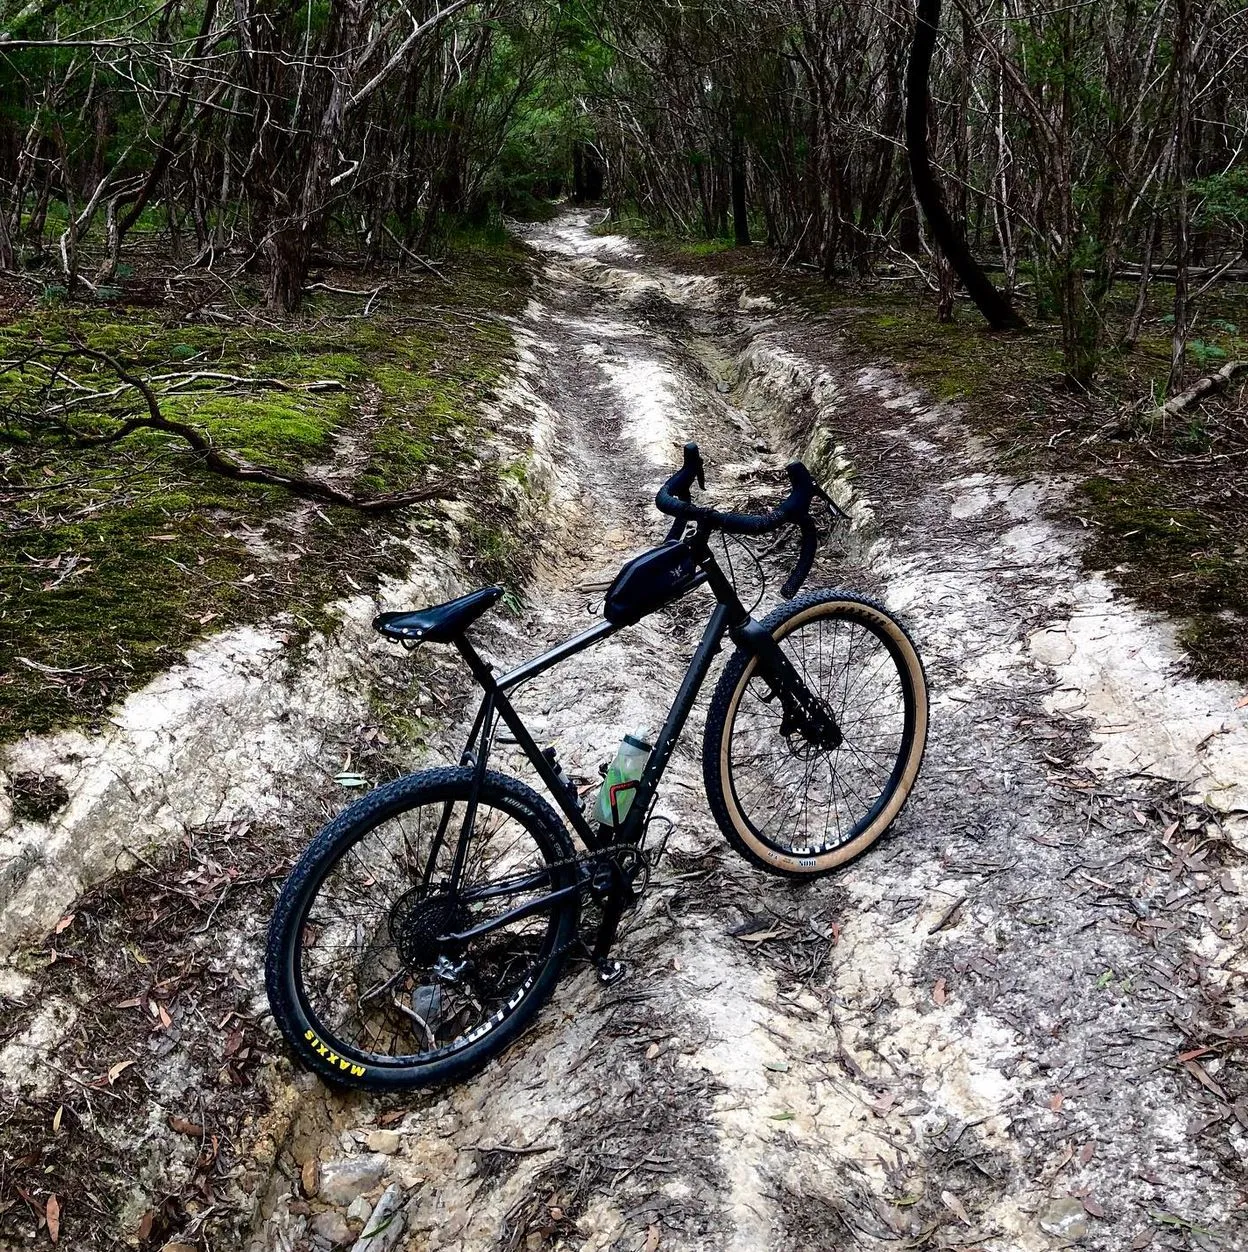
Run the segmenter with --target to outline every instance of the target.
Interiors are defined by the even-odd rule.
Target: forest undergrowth
[[[1182,618],[1181,638],[1195,676],[1248,680],[1248,449],[1248,374],[1172,416],[1161,408],[1170,357],[1171,287],[1155,282],[1140,338],[1133,348],[1105,353],[1095,385],[1073,389],[1063,376],[1059,325],[1037,317],[1025,332],[993,332],[967,301],[957,301],[951,322],[938,321],[931,296],[921,283],[904,277],[841,278],[831,283],[762,246],[740,249],[727,240],[688,239],[647,231],[632,220],[632,232],[670,269],[730,277],[756,292],[798,307],[842,338],[842,350],[861,364],[888,363],[937,400],[954,401],[995,450],[1004,471],[1016,475],[1059,474],[1077,480],[1072,518],[1095,535],[1085,554],[1086,568],[1104,570],[1143,604]],[[1225,284],[1206,296],[1201,333],[1187,366],[1187,384],[1217,371],[1225,362],[1248,358],[1248,284]],[[1114,322],[1126,322],[1136,293],[1124,284],[1108,308]],[[628,218],[601,229],[629,230]]]
[[[299,318],[266,314],[259,291],[166,266],[154,249],[137,259],[109,300],[71,300],[17,283],[4,284],[5,323],[0,329],[0,389],[0,739],[100,717],[115,700],[173,663],[193,640],[222,627],[285,613],[295,633],[324,626],[325,605],[401,565],[407,550],[394,540],[412,526],[436,539],[451,513],[459,517],[462,541],[486,578],[501,571],[512,553],[490,503],[512,468],[482,461],[475,425],[480,407],[514,356],[507,318],[523,307],[530,279],[523,248],[501,235],[464,244],[439,268],[376,276],[328,265],[316,273],[309,304]],[[282,486],[231,480],[214,471],[176,434],[139,428],[113,444],[85,446],[81,439],[113,433],[143,410],[143,397],[82,350],[103,354],[151,384],[163,415],[190,424],[220,449],[278,472],[308,474],[362,495],[424,489],[432,499],[390,516],[370,516],[331,502],[300,498]]]

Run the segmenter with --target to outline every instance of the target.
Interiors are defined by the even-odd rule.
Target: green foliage
[[[1189,341],[1188,350],[1199,367],[1204,368],[1225,361],[1228,353],[1223,348],[1203,340],[1198,339]]]
[[[1248,169],[1241,162],[1226,172],[1193,182],[1190,189],[1199,199],[1194,214],[1194,220],[1200,225],[1248,225]]]

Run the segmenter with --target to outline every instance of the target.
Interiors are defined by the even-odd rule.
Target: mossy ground
[[[402,564],[402,547],[393,541],[421,510],[368,518],[350,509],[301,502],[281,488],[232,481],[206,470],[179,439],[144,430],[108,447],[82,448],[38,417],[38,392],[48,375],[10,366],[0,374],[0,740],[100,715],[116,698],[175,661],[196,638],[228,624],[263,619],[282,609],[310,626],[320,621],[321,606]],[[8,314],[0,330],[0,356],[12,363],[33,351],[78,343],[107,352],[146,377],[202,371],[268,381],[237,383],[209,378],[161,397],[163,412],[201,427],[222,448],[274,469],[321,473],[362,496],[441,483],[477,502],[469,542],[488,576],[512,551],[501,539],[507,512],[496,490],[506,470],[481,458],[480,408],[511,360],[511,336],[504,317],[521,309],[531,280],[524,250],[492,231],[454,241],[441,278],[425,273],[362,279],[358,273],[317,275],[330,286],[365,290],[386,283],[366,317],[362,298],[318,291],[299,319],[277,324],[258,316],[259,292],[242,288],[225,304],[209,284],[183,304],[151,299],[152,276],[118,280],[121,295],[113,302],[50,300],[27,286],[0,295]],[[72,413],[77,430],[103,432],[141,409],[138,396],[129,391]],[[104,364],[80,360],[68,366],[83,385],[102,391],[117,385]]]
[[[1162,396],[1169,368],[1172,285],[1154,283],[1140,340],[1131,351],[1106,348],[1094,389],[1076,394],[1062,382],[1060,329],[1022,302],[1031,329],[1021,334],[993,333],[967,301],[958,301],[952,323],[937,321],[934,297],[915,283],[847,278],[828,283],[810,272],[787,269],[765,248],[691,247],[690,242],[638,230],[648,247],[671,266],[735,278],[835,328],[851,361],[892,363],[938,399],[958,402],[971,424],[990,441],[1005,471],[1017,474],[1057,472],[1077,479],[1072,511],[1094,535],[1084,554],[1087,567],[1111,571],[1115,580],[1142,603],[1182,617],[1181,637],[1196,675],[1248,681],[1248,392],[1245,383],[1165,423],[1147,417],[1150,399]],[[1219,368],[1226,360],[1248,358],[1248,285],[1223,283],[1202,298],[1187,362],[1189,382]],[[1114,345],[1136,299],[1134,284],[1115,290],[1108,305],[1106,342]]]

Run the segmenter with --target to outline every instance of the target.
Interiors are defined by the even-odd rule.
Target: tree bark
[[[1192,314],[1192,302],[1189,298],[1190,220],[1187,181],[1188,130],[1190,125],[1191,95],[1190,0],[1176,0],[1175,67],[1174,173],[1177,185],[1174,207],[1175,282],[1173,311],[1174,319],[1171,348],[1171,362],[1166,391],[1173,393],[1180,386],[1186,362],[1186,350]]]
[[[735,245],[739,247],[751,246],[751,239],[749,229],[746,190],[746,178],[745,157],[739,127],[734,119],[733,128],[730,173],[732,207]]]
[[[928,148],[929,80],[930,65],[938,34],[941,0],[918,0],[915,31],[906,72],[907,93],[905,123],[906,143],[914,189],[936,245],[948,260],[963,285],[991,327],[998,330],[1023,328],[1025,324],[1021,316],[992,284],[973,257],[963,234],[949,215],[940,186],[931,165]]]

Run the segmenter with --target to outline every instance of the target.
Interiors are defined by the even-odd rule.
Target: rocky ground
[[[886,368],[846,368],[826,327],[718,281],[663,272],[634,246],[571,214],[528,231],[545,273],[516,333],[520,365],[497,410],[500,439],[532,447],[530,481],[547,540],[518,615],[493,617],[481,638],[491,655],[513,662],[591,622],[602,579],[662,532],[649,500],[690,436],[702,444],[713,498],[737,506],[778,492],[782,463],[802,454],[853,509],[855,528],[810,580],[876,593],[905,618],[927,662],[934,706],[927,764],[911,803],[888,838],[841,875],[798,887],[751,869],[726,849],[701,796],[698,717],[674,757],[658,811],[675,824],[667,858],[618,945],[630,976],[609,989],[576,964],[532,1031],[480,1077],[445,1092],[381,1101],[333,1094],[286,1061],[267,1021],[258,973],[265,912],[276,883],[341,780],[391,769],[404,729],[417,724],[432,757],[454,750],[464,695],[448,658],[425,658],[408,687],[398,663],[364,647],[372,596],[346,605],[341,632],[290,658],[268,626],[215,641],[118,712],[118,736],[30,741],[10,751],[4,768],[57,780],[65,793],[26,825],[58,851],[6,901],[13,956],[0,985],[9,1007],[0,1060],[6,1092],[1,1236],[23,1247],[57,1234],[72,1247],[539,1249],[977,1248],[1013,1252],[1058,1248],[1248,1249],[1244,850],[1248,850],[1248,707],[1232,686],[1182,678],[1171,628],[1079,571],[1082,533],[1062,480],[1018,481],[1001,474],[953,407],[933,403]],[[623,732],[660,722],[703,621],[696,596],[526,687],[521,712],[574,773],[592,778]],[[472,578],[417,557],[410,582],[385,589],[386,605],[430,599]],[[251,720],[221,751],[221,718],[245,707]],[[122,852],[124,873],[97,885]]]

